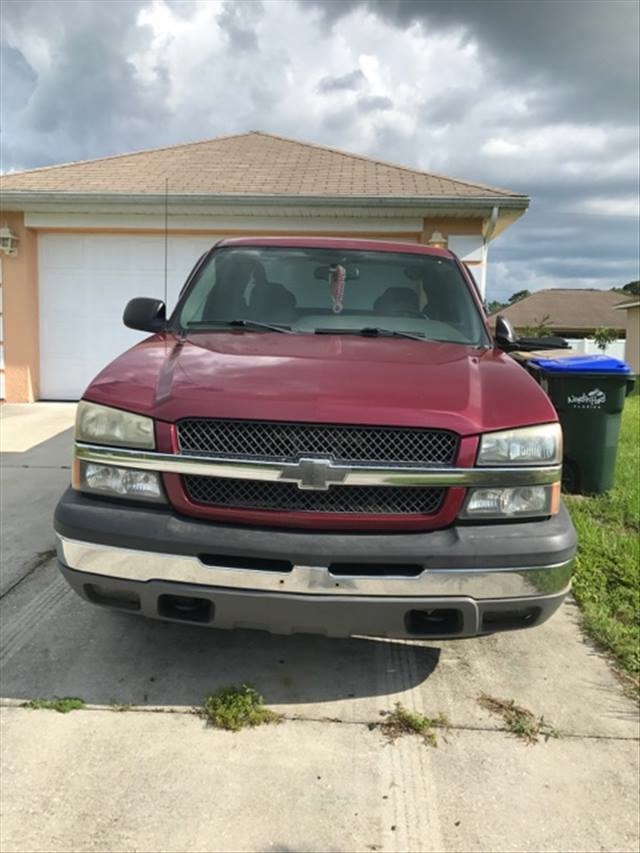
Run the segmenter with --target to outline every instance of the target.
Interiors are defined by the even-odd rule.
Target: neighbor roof
[[[457,199],[489,199],[516,202],[518,207],[526,208],[528,201],[526,196],[506,190],[420,171],[371,158],[256,131],[197,142],[3,175],[0,180],[3,192],[86,194],[160,195],[164,193],[167,178],[170,195],[318,197],[367,197]]]
[[[625,298],[619,292],[591,289],[563,289],[558,288],[538,291],[512,305],[500,310],[491,316],[492,320],[499,314],[508,318],[515,328],[538,325],[546,318],[545,324],[555,330],[593,330],[599,328],[624,329],[623,315],[615,310]]]

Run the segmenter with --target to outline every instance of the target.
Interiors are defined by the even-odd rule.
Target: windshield
[[[405,334],[419,339],[485,346],[488,341],[479,310],[454,260],[428,255],[334,249],[272,247],[230,247],[216,250],[200,270],[197,277],[177,307],[175,316],[180,330],[242,328],[252,331],[291,331],[299,333],[346,334]]]

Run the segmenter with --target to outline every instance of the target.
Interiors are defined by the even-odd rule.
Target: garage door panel
[[[40,261],[44,255],[48,269],[58,269],[71,270],[84,268],[85,262],[85,240],[75,235],[51,235],[40,235],[39,239]]]
[[[134,268],[139,254],[139,248],[135,241],[129,238],[124,238],[120,235],[100,236],[86,237],[86,250],[91,262],[92,269],[98,271],[118,271],[127,272]]]
[[[83,368],[83,363],[75,356],[71,358],[46,357],[41,362],[41,369],[40,382],[43,389],[50,388],[54,390],[48,394],[40,393],[44,399],[78,399],[93,376],[86,380],[86,372]]]
[[[81,273],[76,270],[60,270],[56,269],[48,272],[45,288],[40,288],[40,309],[48,314],[52,312],[65,313],[83,311],[82,303],[85,298],[86,273]]]
[[[136,269],[142,272],[154,272],[163,279],[164,267],[164,237],[148,237],[144,241],[140,241],[137,246],[136,253]]]
[[[124,327],[121,317],[127,302],[138,295],[164,299],[164,238],[156,236],[43,234],[39,238],[40,339],[41,360],[40,395],[43,399],[77,399],[94,376],[108,363],[147,335]],[[172,310],[185,279],[196,261],[215,241],[215,237],[203,238],[173,236],[169,238],[167,275],[168,311]]]

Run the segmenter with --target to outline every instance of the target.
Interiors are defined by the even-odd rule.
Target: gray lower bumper
[[[95,575],[70,569],[60,563],[62,574],[78,594],[95,604],[136,612],[147,617],[203,624],[222,629],[256,629],[278,634],[312,633],[335,637],[362,635],[396,638],[452,639],[530,627],[540,624],[550,617],[562,603],[568,589],[554,595],[478,601],[468,597],[420,596],[351,596],[280,594],[249,590],[238,590],[156,580],[144,582]]]
[[[258,530],[193,521],[157,508],[124,506],[67,492],[57,506],[55,523],[61,569],[74,590],[91,601],[160,618],[204,623],[221,628],[253,627],[277,633],[310,632],[339,636],[362,634],[395,637],[458,637],[537,625],[554,613],[568,591],[575,548],[575,533],[564,507],[558,516],[546,521],[504,525],[459,526],[446,530],[412,534],[341,534]]]

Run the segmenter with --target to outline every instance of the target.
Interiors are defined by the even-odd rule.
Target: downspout
[[[483,301],[486,299],[486,277],[488,253],[489,243],[493,235],[499,216],[499,206],[494,205],[483,234],[482,259],[481,273],[479,282],[481,297]]]

